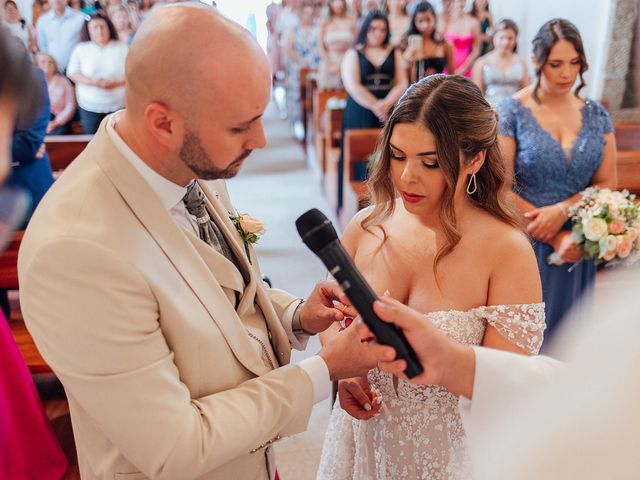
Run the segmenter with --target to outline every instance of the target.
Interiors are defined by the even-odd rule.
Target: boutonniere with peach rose
[[[247,214],[239,214],[236,216],[229,216],[243,241],[246,253],[250,263],[251,263],[251,259],[249,251],[249,244],[254,244],[258,242],[261,237],[266,231],[262,222],[258,219]]]

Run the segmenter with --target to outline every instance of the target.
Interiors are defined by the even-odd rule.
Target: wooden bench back
[[[52,169],[54,172],[63,170],[68,167],[71,162],[83,151],[94,135],[62,135],[60,136],[45,136],[45,143]]]
[[[346,130],[344,135],[344,186],[343,190],[344,194],[343,210],[341,213],[341,223],[346,224],[358,211],[368,205],[370,200],[368,188],[365,181],[368,158],[375,150],[376,148],[381,129],[358,129],[356,130]]]
[[[621,151],[617,152],[618,187],[618,190],[626,189],[640,197],[640,149],[637,150]]]
[[[323,130],[323,126],[321,122],[322,115],[326,110],[327,101],[331,98],[336,97],[342,99],[346,99],[347,93],[343,90],[315,90],[313,97],[313,128],[316,129],[315,135],[321,134]]]
[[[14,233],[13,237],[6,249],[0,254],[0,289],[14,290],[18,289],[18,282],[17,263],[19,247],[25,231],[19,231]]]
[[[640,150],[640,122],[622,122],[614,124],[614,133],[616,140],[617,149],[620,151]]]

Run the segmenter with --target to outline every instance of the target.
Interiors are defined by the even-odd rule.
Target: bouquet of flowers
[[[572,236],[583,250],[585,259],[594,259],[597,264],[606,263],[610,265],[621,263],[630,264],[640,259],[640,205],[635,204],[635,196],[627,191],[612,191],[607,188],[590,187],[582,192],[582,198],[570,208],[569,215],[573,221]],[[554,263],[554,259],[550,259],[550,263]]]

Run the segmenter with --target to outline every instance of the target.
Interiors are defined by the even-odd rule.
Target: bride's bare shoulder
[[[491,258],[508,259],[514,255],[529,257],[535,260],[535,255],[529,239],[525,232],[516,226],[512,225],[491,216],[487,216],[478,227],[478,231],[482,232],[482,243],[485,250]]]
[[[370,225],[363,224],[372,213],[374,208],[373,206],[371,206],[359,211],[350,221],[344,231],[341,240],[347,252],[353,256],[355,253],[358,247],[367,235],[372,235],[380,238],[384,238],[384,225],[387,219],[386,219],[379,223],[374,223]]]

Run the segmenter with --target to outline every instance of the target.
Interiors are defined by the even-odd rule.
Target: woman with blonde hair
[[[506,170],[498,146],[498,117],[474,83],[464,77],[435,74],[412,85],[395,106],[383,130],[369,182],[374,205],[354,218],[345,231],[342,242],[356,265],[379,296],[386,294],[425,314],[425,318],[460,343],[486,346],[527,355],[536,354],[542,342],[544,307],[534,253],[507,200]],[[380,371],[371,360],[372,369],[366,377],[342,380],[326,435],[318,479],[370,478],[387,479],[447,478],[470,478],[465,435],[458,409],[458,394],[435,385],[419,386]],[[323,335],[323,341],[340,334],[335,331]]]
[[[318,38],[318,49],[321,59],[319,66],[318,85],[320,90],[339,89],[343,87],[340,76],[340,66],[345,53],[351,46],[354,40],[356,23],[355,18],[349,15],[348,6],[346,0],[330,0],[326,7],[326,15],[320,26]]]
[[[43,70],[47,82],[50,102],[51,118],[47,127],[47,134],[63,135],[71,133],[71,122],[76,112],[77,106],[74,89],[69,79],[60,73],[58,66],[55,60],[51,55],[41,52],[36,55],[36,65]]]

